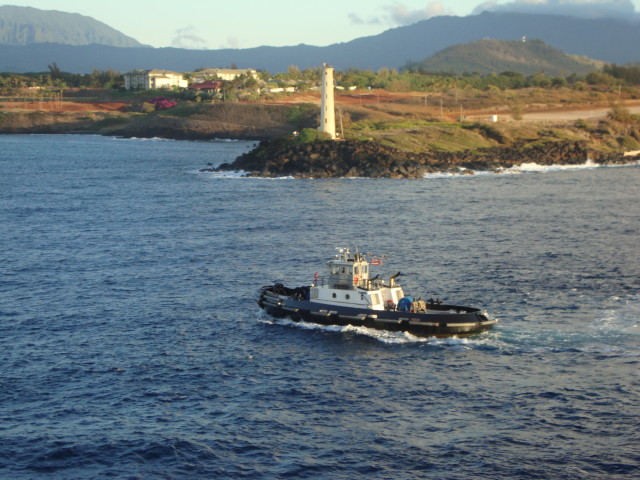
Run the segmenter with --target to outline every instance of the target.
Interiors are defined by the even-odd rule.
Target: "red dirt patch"
[[[338,104],[351,104],[356,105],[361,104],[384,103],[397,101],[403,99],[424,95],[417,92],[402,92],[398,93],[386,91],[381,89],[373,89],[373,90],[339,91],[335,91],[335,102]],[[304,93],[295,93],[287,95],[272,101],[264,102],[271,104],[280,104],[311,103],[320,104],[320,92],[306,92]]]
[[[56,112],[105,112],[122,111],[129,104],[116,102],[88,103],[83,103],[67,101],[58,102],[54,101],[46,101],[44,102],[4,102],[0,103],[0,108],[8,110],[19,111],[33,111]]]

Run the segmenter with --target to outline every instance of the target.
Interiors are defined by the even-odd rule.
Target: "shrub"
[[[322,132],[316,129],[310,128],[304,128],[297,137],[297,143],[312,143],[318,141],[327,140],[331,140],[330,135],[325,132]]]
[[[576,128],[578,128],[586,130],[589,128],[589,125],[586,120],[582,119],[577,119],[574,124]]]
[[[607,117],[612,120],[617,122],[631,124],[629,123],[634,123],[634,118],[628,109],[624,107],[619,104],[613,104],[611,110],[607,113]]]
[[[517,121],[521,119],[522,121],[524,108],[522,104],[518,103],[513,106],[511,110],[511,114],[513,119]]]
[[[633,137],[628,135],[618,138],[618,142],[622,148],[623,147],[626,150],[637,150],[640,146],[640,142]]]
[[[143,113],[150,113],[156,110],[156,106],[154,104],[147,102],[143,102],[140,107],[140,111]]]

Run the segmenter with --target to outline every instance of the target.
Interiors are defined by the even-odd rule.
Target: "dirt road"
[[[108,102],[97,103],[65,101],[59,102],[0,102],[0,109],[17,112],[24,111],[67,112],[105,112],[124,111],[128,105],[124,103]],[[362,94],[344,94],[337,96],[336,101],[337,105],[358,105],[377,104],[396,105],[398,109],[406,112],[413,111],[417,107],[401,104],[402,100],[422,95],[416,92],[408,92],[398,93],[375,90]],[[534,122],[568,122],[580,119],[589,120],[606,118],[610,108],[599,107],[590,109],[586,108],[567,110],[552,109],[545,111],[523,112],[521,121]],[[269,104],[320,103],[319,93],[301,93],[284,97],[275,101],[263,102]],[[480,114],[480,111],[462,113],[467,120],[486,121],[492,121],[494,114],[487,110]],[[633,114],[640,114],[640,101],[634,101],[625,103],[626,108]],[[497,114],[497,121],[513,121],[512,114],[500,110]],[[457,118],[455,113],[448,112],[447,118]]]
[[[605,118],[611,109],[609,108],[595,108],[593,109],[584,109],[564,111],[554,111],[542,112],[524,113],[522,116],[522,120],[527,121],[574,121],[580,119],[589,120]],[[640,105],[632,105],[630,104],[625,107],[633,114],[640,114]]]

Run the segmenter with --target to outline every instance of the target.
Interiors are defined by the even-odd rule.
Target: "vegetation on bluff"
[[[580,75],[573,73],[568,75],[550,74],[541,68],[527,75],[513,70],[498,70],[487,73],[471,70],[458,74],[427,70],[422,64],[409,64],[402,70],[383,68],[376,71],[355,69],[334,72],[337,89],[381,89],[394,92],[433,92],[454,88],[464,90],[510,90],[532,88],[555,88],[567,86],[576,89],[583,89],[588,86],[602,85],[623,87],[640,85],[640,64],[617,65],[603,63],[602,68]],[[76,74],[62,71],[54,61],[45,72],[18,74],[8,72],[0,73],[0,89],[33,87],[66,88],[98,88],[121,91],[125,86],[122,74],[112,69],[96,70],[89,74]],[[268,88],[259,96],[255,97],[255,91],[266,86],[277,88],[292,87],[299,91],[307,91],[316,87],[321,79],[322,71],[320,67],[301,70],[295,66],[290,66],[287,72],[270,73],[265,71],[259,72],[259,80],[245,74],[231,81],[223,81],[222,90],[227,94],[219,97],[231,101],[251,95],[256,99],[269,97]],[[191,92],[183,92],[186,100]],[[203,99],[213,99],[204,95]]]
[[[384,69],[377,72],[351,70],[336,73],[338,84],[357,87],[336,89],[338,134],[345,140],[376,146],[353,150],[357,152],[383,152],[391,165],[399,165],[396,175],[416,175],[433,166],[420,159],[411,169],[396,162],[409,154],[438,159],[440,168],[453,165],[491,165],[490,161],[477,159],[500,156],[497,152],[518,153],[521,158],[538,158],[545,152],[555,152],[559,160],[573,159],[586,152],[606,158],[630,150],[640,150],[640,121],[624,106],[629,102],[640,101],[640,66],[630,65],[624,67],[611,65],[596,73],[556,80],[539,73],[528,77],[508,71],[497,75],[446,75],[407,70],[402,72]],[[297,85],[295,94],[256,91],[256,82],[243,77],[224,84],[222,93],[204,94],[191,91],[126,91],[112,87],[119,83],[114,72],[96,72],[88,76],[67,76],[52,63],[48,74],[26,76],[0,75],[4,105],[17,100],[15,111],[4,107],[0,114],[0,133],[58,133],[89,132],[128,137],[163,137],[181,139],[231,138],[265,140],[283,138],[288,145],[307,145],[314,149],[323,139],[316,129],[319,114],[318,93],[310,88],[319,77],[319,68],[301,71],[292,66],[286,73],[268,77],[277,85]],[[541,124],[525,119],[533,113],[583,109],[587,113],[594,108],[608,111],[608,118],[549,121]],[[97,105],[101,107],[116,101],[118,108],[73,113],[55,106],[65,102],[69,105]],[[112,88],[61,88],[67,82],[80,81],[96,85],[103,81]],[[9,86],[21,82],[44,82],[50,88],[22,89]],[[21,102],[34,106],[37,111],[18,108]],[[330,154],[339,159],[347,150],[340,150]],[[286,148],[279,158],[288,159]],[[336,166],[335,175],[345,173]],[[318,167],[317,172],[331,173]]]

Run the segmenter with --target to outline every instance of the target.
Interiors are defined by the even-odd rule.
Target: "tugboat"
[[[443,304],[437,301],[407,296],[397,281],[400,272],[389,277],[386,282],[378,275],[370,279],[370,265],[381,265],[383,259],[366,254],[351,253],[349,248],[339,248],[336,257],[328,261],[328,274],[322,277],[316,273],[312,285],[289,288],[280,283],[261,287],[257,293],[257,304],[275,318],[289,318],[295,322],[304,321],[323,325],[356,326],[392,331],[407,332],[420,337],[432,337],[465,336],[482,332],[491,328],[498,322],[486,312],[473,307]],[[370,263],[366,257],[371,257]]]

